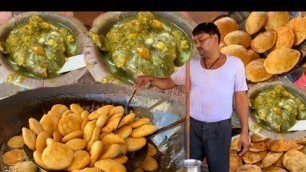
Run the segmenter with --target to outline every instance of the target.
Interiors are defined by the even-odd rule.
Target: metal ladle
[[[138,88],[139,87],[135,88],[135,90],[134,90],[132,95],[129,100],[125,106],[123,114],[119,121],[117,126],[115,130],[114,131],[115,134],[117,130],[118,129],[123,118],[127,115],[128,109],[129,106],[135,94],[138,89]]]

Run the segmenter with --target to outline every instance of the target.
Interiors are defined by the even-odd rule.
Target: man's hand
[[[250,144],[249,138],[247,134],[241,134],[240,137],[238,144],[238,150],[239,156],[242,156],[248,151]]]
[[[152,77],[144,75],[140,76],[137,76],[136,81],[135,87],[138,88],[139,88],[145,85],[152,80]]]
[[[149,82],[156,87],[165,90],[170,89],[176,86],[176,85],[172,79],[170,77],[166,78],[159,78],[151,76],[145,75],[141,76],[139,76],[136,78],[136,82],[135,86],[137,89],[145,85]]]

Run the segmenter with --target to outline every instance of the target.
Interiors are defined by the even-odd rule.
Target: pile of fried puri
[[[252,134],[250,137],[251,143],[249,150],[241,157],[237,153],[238,147],[239,136],[233,139],[231,143],[230,162],[230,172],[288,172],[286,171],[295,172],[306,172],[306,149],[304,145],[306,145],[306,138],[295,140],[283,140],[271,139],[260,136],[256,134]]]
[[[245,28],[240,28],[236,21],[232,18],[228,17],[222,17],[214,22],[220,30],[221,37],[220,48],[222,53],[239,57],[243,62],[246,67],[246,78],[252,82],[259,82],[268,80],[274,75],[286,73],[295,67],[295,65],[299,62],[301,54],[296,48],[306,39],[306,17],[301,16],[293,17],[286,11],[261,12],[257,11],[249,14],[245,21]]]
[[[33,118],[29,118],[29,128],[22,127],[22,136],[14,136],[8,142],[8,146],[12,148],[10,142],[16,142],[16,149],[4,153],[2,157],[5,164],[12,165],[11,169],[18,169],[20,172],[20,165],[16,167],[17,164],[26,162],[36,165],[26,160],[26,156],[22,147],[24,143],[28,148],[32,150],[35,163],[44,169],[49,170],[61,170],[79,172],[125,172],[127,168],[123,165],[128,162],[127,153],[137,151],[147,144],[146,136],[156,132],[156,127],[152,125],[149,118],[141,118],[135,119],[135,113],[130,113],[123,117],[118,129],[115,134],[114,131],[118,125],[120,119],[123,115],[124,109],[122,106],[105,105],[91,112],[85,110],[77,104],[71,104],[69,108],[61,104],[55,104],[47,114],[43,115],[39,121]],[[154,171],[158,169],[158,163],[154,157],[157,153],[157,148],[153,145],[148,143],[148,154],[144,161],[135,171]]]

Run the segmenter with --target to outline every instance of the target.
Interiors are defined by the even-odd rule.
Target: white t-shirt
[[[244,91],[248,90],[245,77],[245,70],[243,62],[238,58],[234,56],[227,56],[226,62],[220,68],[216,69],[209,70],[202,67],[200,63],[201,58],[194,58],[190,60],[190,75],[191,79],[190,102],[190,116],[195,119],[200,121],[213,122],[229,119],[232,113],[233,107],[233,96],[234,92],[240,91]],[[185,85],[185,72],[186,68],[184,64],[178,71],[171,75],[171,79],[178,85]]]

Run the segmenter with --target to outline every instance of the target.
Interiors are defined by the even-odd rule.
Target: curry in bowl
[[[10,32],[6,40],[0,42],[0,51],[6,55],[6,59],[8,63],[18,73],[27,77],[44,79],[49,78],[53,78],[58,76],[57,71],[64,65],[66,58],[77,54],[77,41],[76,37],[69,28],[61,24],[62,23],[44,21],[39,15],[32,15],[27,22],[19,25]]]
[[[192,49],[192,44],[187,34],[180,28],[171,22],[160,17],[151,12],[138,12],[137,15],[128,16],[116,22],[104,35],[92,30],[88,34],[92,41],[102,52],[103,60],[113,75],[120,80],[120,76],[124,75],[125,77],[134,79],[138,75],[149,75],[157,77],[168,77],[188,60],[191,55]]]
[[[256,122],[260,124],[265,128],[275,132],[282,133],[286,132],[295,124],[297,120],[306,120],[306,108],[304,100],[298,95],[291,92],[285,88],[281,85],[276,85],[272,88],[268,89],[262,91],[256,96],[249,98],[249,105],[252,110],[254,110],[253,116]]]

